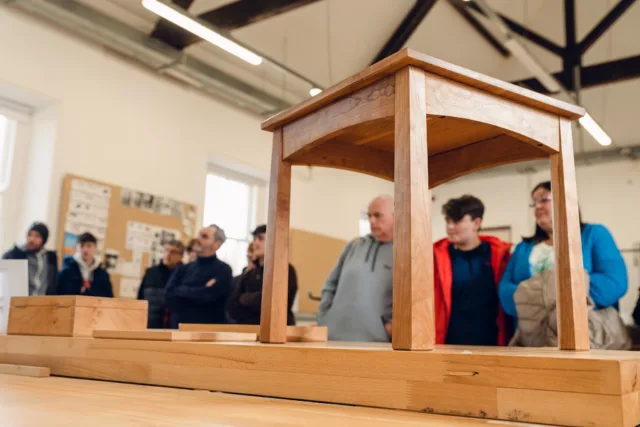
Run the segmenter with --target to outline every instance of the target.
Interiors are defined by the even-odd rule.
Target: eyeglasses
[[[529,205],[530,208],[534,208],[538,206],[539,205],[543,206],[553,201],[551,196],[547,196],[545,197],[539,198],[532,201]]]

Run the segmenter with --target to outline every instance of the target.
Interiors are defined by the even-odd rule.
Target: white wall
[[[55,138],[37,142],[53,149],[51,169],[41,168],[38,176],[27,179],[26,188],[36,191],[43,202],[36,206],[32,203],[27,209],[28,216],[39,216],[44,213],[55,237],[63,174],[71,173],[174,198],[196,204],[202,213],[208,160],[215,159],[241,163],[268,174],[270,165],[271,135],[260,130],[260,119],[236,110],[112,55],[97,47],[10,9],[0,7],[0,51],[4,59],[0,68],[0,87],[6,86],[51,100],[50,112],[56,120],[40,130]],[[378,179],[340,171],[314,169],[311,181],[293,177],[291,226],[346,239],[357,236],[360,210],[374,195],[390,191],[393,185]],[[24,230],[16,230],[14,238],[22,240]],[[44,159],[44,151],[34,146],[40,157]]]
[[[602,223],[610,230],[620,249],[630,249],[640,243],[640,226],[637,219],[637,213],[640,206],[640,163],[636,161],[622,161],[611,163],[578,167],[577,174],[579,201],[583,222]],[[534,221],[533,214],[528,206],[530,202],[529,194],[534,186],[541,181],[548,180],[550,175],[548,171],[531,174],[514,174],[488,177],[480,173],[461,178],[436,188],[433,192],[436,199],[433,205],[433,235],[435,239],[445,237],[444,220],[440,213],[443,204],[451,197],[458,197],[464,194],[471,194],[481,199],[486,207],[484,227],[511,226],[514,243],[518,243],[522,235],[531,235],[534,229]],[[629,273],[629,291],[621,303],[621,312],[630,314],[638,298],[638,289],[640,285],[640,254],[623,253]]]

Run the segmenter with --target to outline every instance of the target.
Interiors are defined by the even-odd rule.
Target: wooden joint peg
[[[585,288],[580,225],[574,160],[571,122],[560,117],[559,121],[560,131],[560,141],[559,152],[551,155],[551,181],[553,201],[553,236],[556,262],[557,282],[557,298],[558,338],[559,348],[565,350],[589,350],[590,344],[587,314],[587,298]]]
[[[285,343],[287,331],[288,274],[289,256],[291,169],[291,164],[283,160],[283,133],[281,128],[274,130],[269,196],[268,216],[262,301],[261,310],[260,341],[264,343]]]
[[[425,74],[421,69],[409,66],[398,70],[395,75],[395,134],[394,149],[395,153],[394,176],[395,184],[393,302],[392,347],[397,350],[431,350],[435,344],[433,257],[430,216],[431,199],[428,182],[426,87]]]

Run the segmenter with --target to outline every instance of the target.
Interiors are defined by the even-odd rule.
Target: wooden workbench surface
[[[270,426],[308,426],[347,425],[351,427],[416,426],[434,427],[515,426],[524,426],[529,424],[503,422],[379,409],[336,405],[189,390],[55,377],[37,378],[0,374],[0,419],[3,427],[46,426],[50,427],[99,426],[249,426],[255,427]]]

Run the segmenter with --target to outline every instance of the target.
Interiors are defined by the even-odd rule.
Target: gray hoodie
[[[318,324],[328,326],[329,340],[344,341],[369,341],[389,342],[390,340],[383,323],[390,321],[392,316],[393,272],[393,242],[384,243],[376,241],[373,236],[368,235],[350,242],[345,248],[323,287],[321,302],[319,306]]]

